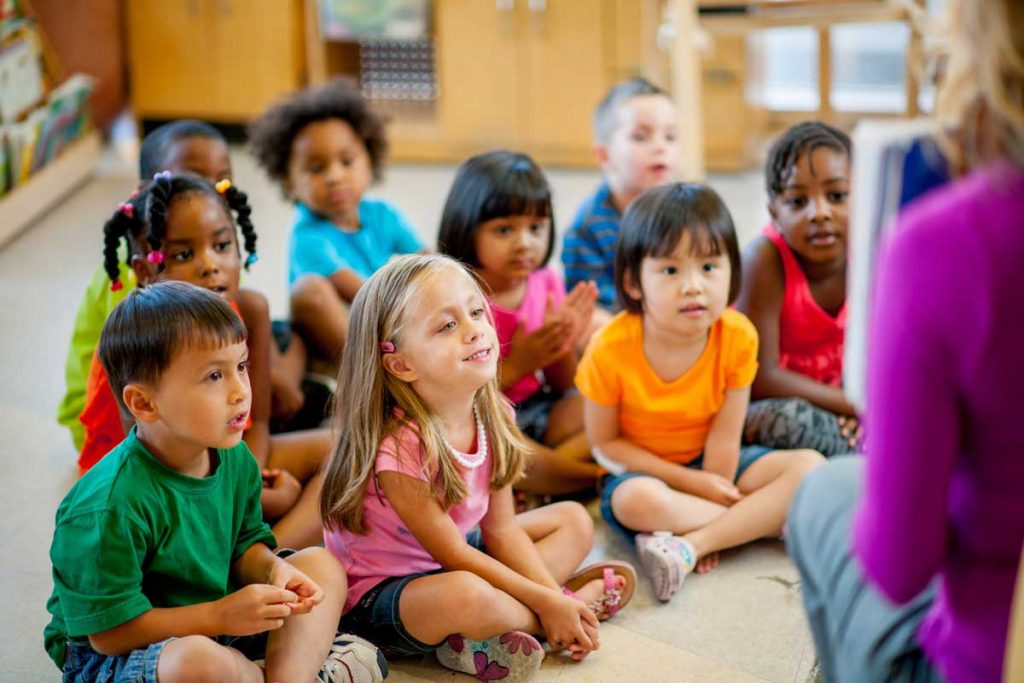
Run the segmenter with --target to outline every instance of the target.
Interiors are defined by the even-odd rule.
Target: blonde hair
[[[951,27],[951,46],[946,75],[937,99],[937,113],[947,135],[943,141],[944,150],[950,158],[952,167],[961,172],[982,163],[992,156],[1001,156],[1024,170],[1024,5],[1018,0],[952,0],[950,7]]]
[[[335,439],[321,494],[320,513],[325,527],[364,534],[368,531],[363,519],[364,499],[375,473],[376,456],[383,440],[408,425],[416,425],[424,453],[423,473],[433,481],[438,501],[446,509],[466,499],[469,491],[443,441],[443,424],[411,386],[383,368],[381,342],[390,342],[401,348],[404,323],[424,283],[445,269],[456,269],[470,280],[486,302],[475,278],[459,262],[441,255],[408,255],[396,259],[372,275],[361,287],[351,307],[348,339],[343,352],[333,416]],[[522,477],[529,451],[494,378],[478,390],[475,401],[487,433],[492,465],[491,489],[501,489]]]

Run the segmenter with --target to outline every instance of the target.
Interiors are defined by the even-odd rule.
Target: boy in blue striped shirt
[[[596,156],[605,178],[595,193],[582,204],[564,238],[562,256],[567,289],[571,290],[577,283],[592,280],[598,284],[598,306],[605,309],[594,311],[595,330],[609,320],[611,311],[618,310],[613,279],[615,247],[621,218],[627,206],[644,191],[676,179],[680,152],[677,133],[678,112],[666,92],[642,78],[634,78],[615,85],[598,105],[593,118]]]

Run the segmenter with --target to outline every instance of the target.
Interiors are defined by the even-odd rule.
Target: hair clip
[[[124,202],[119,205],[118,209],[120,213],[130,219],[134,219],[134,206],[130,203]]]
[[[119,291],[123,289],[123,283],[118,279],[113,281],[110,287],[110,291],[115,292]]]
[[[247,257],[245,263],[246,267],[250,266],[258,262],[259,256],[255,253],[250,253]]]
[[[380,344],[381,351],[384,353],[395,353],[395,348],[394,343],[389,341],[385,341]]]
[[[155,250],[148,253],[147,257],[147,261],[154,264],[163,264],[165,256],[161,250]]]
[[[171,180],[173,174],[169,171],[164,170],[156,173],[153,177],[153,181],[166,180]]]
[[[217,192],[223,195],[232,187],[232,183],[230,179],[225,178],[220,180],[215,184],[215,188]]]

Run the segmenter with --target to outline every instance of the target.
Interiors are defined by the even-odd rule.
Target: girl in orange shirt
[[[577,370],[576,385],[585,398],[584,427],[596,455],[609,470],[602,492],[602,516],[616,529],[635,540],[639,556],[660,600],[670,600],[691,570],[708,571],[718,564],[718,551],[757,539],[781,535],[789,503],[801,478],[824,460],[813,450],[776,451],[760,445],[741,447],[741,435],[752,383],[757,371],[757,332],[745,316],[727,308],[739,291],[740,270],[737,240],[730,215],[718,195],[707,187],[691,184],[674,184],[651,190],[635,200],[623,218],[616,256],[616,287],[624,309],[591,342]]]

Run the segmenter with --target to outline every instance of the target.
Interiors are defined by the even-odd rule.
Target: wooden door
[[[208,0],[132,0],[127,3],[127,32],[131,78],[132,103],[138,117],[171,118],[201,114],[203,99],[210,96],[210,56],[206,17]]]
[[[520,89],[520,125],[525,141],[540,159],[553,158],[578,163],[593,163],[591,122],[594,109],[611,84],[608,76],[611,71],[615,45],[613,34],[606,34],[605,16],[607,0],[519,0],[523,38],[520,53],[526,78]]]
[[[518,96],[519,66],[516,61],[517,21],[516,5],[525,1],[503,0],[444,0],[435,4],[437,47],[437,68],[439,76],[439,109],[440,131],[452,151],[459,157],[499,147],[516,148],[519,144],[519,100]]]
[[[270,103],[301,86],[303,82],[302,7],[301,0],[209,0],[211,62],[209,66],[210,89],[208,103],[204,108],[210,118],[233,121],[243,121],[261,114]]]

